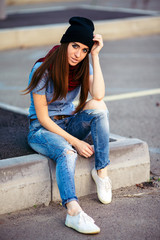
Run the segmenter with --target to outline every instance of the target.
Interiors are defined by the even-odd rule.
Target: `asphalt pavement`
[[[96,195],[87,196],[79,200],[85,211],[95,219],[97,224],[101,227],[101,234],[94,236],[84,236],[64,226],[65,214],[65,210],[57,203],[53,203],[49,207],[41,206],[35,206],[30,209],[0,216],[0,239],[6,240],[11,239],[15,240],[52,239],[109,239],[113,240],[118,239],[138,239],[157,240],[160,238],[160,213],[159,202],[160,204],[158,181],[160,174],[160,136],[159,132],[160,126],[160,94],[153,94],[152,90],[156,89],[160,89],[160,46],[160,36],[156,35],[113,41],[105,41],[104,46],[100,54],[100,59],[106,86],[106,94],[105,101],[109,109],[110,115],[110,131],[121,136],[138,138],[147,142],[149,147],[151,162],[151,178],[153,178],[150,185],[141,185],[113,191],[113,202],[105,206],[98,202]],[[0,102],[25,109],[29,108],[29,96],[21,96],[20,91],[26,87],[30,70],[37,58],[45,55],[52,46],[41,47],[26,49],[17,49],[0,52]],[[119,94],[127,94],[130,93],[126,99],[124,95],[119,101]],[[114,99],[109,100],[108,96],[114,96]],[[137,92],[141,93],[139,97],[135,97]],[[147,94],[148,89],[152,92]],[[112,1],[114,6],[116,1]]]
[[[112,203],[108,205],[104,205],[98,202],[96,194],[94,194],[80,199],[80,203],[82,207],[87,214],[94,218],[97,225],[101,227],[101,232],[96,235],[84,235],[66,227],[64,224],[65,221],[66,211],[59,203],[52,203],[49,207],[39,206],[34,206],[33,208],[15,213],[0,216],[0,240],[36,240],[34,239],[42,240],[89,240],[93,239],[100,240],[159,240],[160,235],[159,216],[160,212],[159,207],[160,202],[159,198],[159,194],[156,187],[152,187],[144,189],[141,189],[137,187],[128,188],[117,190],[113,192],[113,199]]]

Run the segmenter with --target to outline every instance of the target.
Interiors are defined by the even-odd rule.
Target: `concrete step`
[[[43,204],[47,205],[52,201],[60,201],[60,197],[56,181],[55,172],[55,163],[51,160],[39,154],[33,154],[26,156],[1,160],[0,163],[0,214],[8,213],[31,207],[35,205]],[[147,143],[144,142],[138,139],[130,139],[111,134],[110,151],[110,157],[111,163],[108,167],[108,173],[111,180],[113,189],[129,186],[143,182],[148,181],[150,176],[150,158]],[[96,192],[96,188],[90,174],[91,170],[94,166],[94,156],[88,159],[79,156],[77,160],[75,176],[75,180],[77,195],[79,197],[91,194]]]

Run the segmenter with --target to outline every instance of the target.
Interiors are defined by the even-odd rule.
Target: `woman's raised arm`
[[[102,100],[105,95],[105,87],[104,80],[100,64],[99,57],[99,53],[103,46],[103,40],[101,35],[97,34],[93,37],[94,44],[91,50],[92,63],[93,67],[93,74],[94,75],[90,76],[89,83],[89,90],[91,95],[93,99],[98,100]]]

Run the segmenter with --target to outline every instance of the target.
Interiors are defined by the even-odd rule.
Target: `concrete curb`
[[[0,162],[0,214],[8,213],[34,206],[34,205],[43,204],[47,205],[52,201],[59,201],[60,199],[59,193],[55,178],[55,164],[50,159],[38,154],[34,154],[21,157],[2,160]],[[111,163],[108,168],[108,172],[112,182],[113,190],[122,187],[129,186],[149,180],[150,172],[150,161],[148,147],[146,143],[137,139],[130,139],[111,134],[111,138],[115,141],[110,142],[110,157]],[[90,172],[94,165],[94,157],[86,159],[79,156],[77,162],[75,176],[77,195],[79,197],[96,192],[96,187],[91,177]]]
[[[24,108],[15,106],[1,102],[0,103],[0,108],[2,108],[2,109],[10,111],[21,114],[26,115],[28,116],[29,110],[28,108]]]
[[[110,157],[111,163],[108,167],[108,174],[111,179],[112,183],[112,188],[117,189],[123,187],[135,185],[135,184],[147,181],[149,180],[150,172],[150,160],[149,156],[148,147],[146,143],[138,139],[129,139],[114,135],[111,135],[111,138],[115,140],[110,143]],[[84,196],[89,194],[96,193],[96,187],[93,181],[90,173],[94,165],[95,159],[94,161],[94,156],[87,160],[83,157],[79,156],[76,166],[75,178],[76,192],[78,197]],[[56,181],[55,170],[55,164],[51,161],[52,185],[52,201],[61,201],[60,197],[59,192]]]
[[[0,40],[1,38],[0,50],[4,50],[23,47],[32,47],[46,45],[50,45],[55,44],[59,42],[61,37],[68,26],[68,24],[54,24],[52,25],[38,26],[28,27],[9,29],[4,29],[0,30]],[[103,35],[103,40],[113,40],[132,37],[156,34],[160,33],[160,16],[152,16],[150,17],[145,17],[129,18],[121,20],[103,21],[95,21],[95,27],[97,32]]]
[[[50,174],[48,164],[48,160],[43,156],[36,154],[25,156],[14,158],[6,159],[0,161],[0,214],[8,213],[19,210],[27,208],[35,205],[36,204],[40,204],[44,203],[44,204],[48,205],[51,200],[51,187]]]

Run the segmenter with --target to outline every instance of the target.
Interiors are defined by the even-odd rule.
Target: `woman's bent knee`
[[[92,99],[87,102],[86,103],[83,109],[83,110],[90,109],[101,109],[106,110],[107,108],[107,107],[104,101],[102,100],[99,101],[94,99]]]
[[[73,149],[64,149],[64,150],[61,155],[57,158],[57,163],[64,164],[64,165],[67,164],[68,166],[73,164],[74,165],[76,161],[77,157],[77,152]]]

